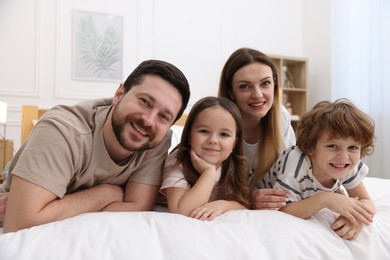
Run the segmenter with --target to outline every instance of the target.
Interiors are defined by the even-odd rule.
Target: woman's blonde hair
[[[252,188],[256,187],[259,180],[261,180],[266,173],[272,166],[279,156],[281,151],[284,147],[283,137],[281,123],[281,117],[278,80],[278,72],[276,67],[268,56],[261,52],[260,51],[248,48],[240,48],[231,54],[223,68],[220,79],[218,96],[228,98],[233,101],[232,90],[233,86],[232,83],[234,75],[237,71],[243,67],[253,63],[259,63],[264,64],[270,67],[273,73],[274,93],[274,98],[271,109],[269,111],[260,121],[260,126],[258,154],[256,169],[250,184]]]

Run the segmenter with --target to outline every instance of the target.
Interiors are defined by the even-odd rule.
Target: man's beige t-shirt
[[[128,181],[151,185],[161,185],[163,167],[171,141],[171,131],[166,135],[160,145],[150,150],[134,153],[126,165],[120,166],[111,160],[104,144],[102,128],[112,104],[112,99],[100,99],[82,102],[74,106],[56,106],[44,114],[35,127],[28,139],[16,154],[10,166],[9,175],[2,188],[5,191],[9,191],[12,175],[16,175],[42,187],[54,193],[60,198],[67,194],[104,183],[120,185],[125,185]]]

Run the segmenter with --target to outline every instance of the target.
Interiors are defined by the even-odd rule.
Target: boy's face
[[[330,138],[328,134],[324,133],[319,139],[315,147],[309,154],[313,170],[313,174],[322,185],[329,188],[333,186],[333,180],[345,178],[352,169],[360,162],[361,156],[361,144],[359,143],[351,137],[346,138],[336,137]]]

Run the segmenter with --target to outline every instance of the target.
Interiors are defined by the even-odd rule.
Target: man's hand
[[[5,213],[7,205],[8,197],[8,193],[0,193],[0,227],[2,227],[4,222]]]
[[[252,209],[267,209],[278,210],[282,207],[286,205],[286,202],[288,198],[288,196],[286,192],[280,189],[256,189],[252,194]]]
[[[144,184],[128,181],[124,190],[124,194],[118,193],[121,199],[110,204],[101,210],[106,211],[120,211],[124,212],[129,211],[147,211],[152,210],[156,202],[157,197],[159,192],[159,185],[152,185]]]

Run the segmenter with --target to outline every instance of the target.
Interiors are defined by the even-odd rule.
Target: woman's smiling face
[[[272,106],[274,99],[274,83],[272,69],[267,65],[257,62],[245,66],[238,70],[233,76],[232,89],[232,98],[236,103],[240,110],[244,119],[252,118],[258,121],[265,116]]]

